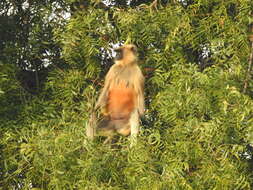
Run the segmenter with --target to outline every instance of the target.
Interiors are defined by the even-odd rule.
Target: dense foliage
[[[2,26],[0,32],[0,189],[116,189],[148,190],[153,189],[173,189],[177,190],[198,189],[251,190],[253,186],[253,84],[249,65],[252,48],[248,37],[251,33],[253,2],[249,0],[191,0],[151,1],[96,1],[54,0],[40,1],[18,0],[14,1],[4,0],[0,2],[0,22]],[[103,81],[104,75],[112,64],[113,56],[112,48],[125,43],[135,43],[139,48],[140,66],[146,78],[145,90],[146,102],[146,112],[142,120],[141,133],[135,146],[131,148],[128,138],[118,137],[114,144],[103,144],[103,138],[97,138],[93,143],[87,142],[85,134],[86,123]]]

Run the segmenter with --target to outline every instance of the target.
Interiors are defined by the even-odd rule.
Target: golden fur
[[[115,60],[115,64],[111,67],[107,74],[105,78],[105,83],[96,105],[95,108],[100,108],[104,110],[102,120],[98,123],[97,127],[101,135],[106,136],[112,136],[116,132],[125,136],[133,133],[138,133],[138,127],[139,115],[143,115],[144,111],[144,77],[137,63],[138,62],[137,55],[137,49],[135,45],[130,44],[128,45],[124,45],[114,50],[120,54],[119,59]],[[131,129],[134,127],[136,129]]]

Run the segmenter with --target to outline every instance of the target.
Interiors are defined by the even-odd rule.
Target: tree
[[[71,18],[67,22],[66,26],[55,28],[54,38],[59,45],[64,64],[57,67],[50,67],[44,88],[40,94],[25,105],[18,117],[22,122],[15,124],[15,130],[7,130],[2,136],[2,180],[3,187],[13,187],[49,189],[190,189],[251,189],[253,185],[252,174],[252,134],[253,92],[251,79],[247,91],[243,93],[245,78],[248,71],[249,55],[252,50],[248,39],[249,27],[252,22],[251,13],[253,5],[252,1],[217,1],[158,1],[154,8],[152,1],[134,1],[124,4],[120,1],[109,1],[103,3],[93,0],[84,4],[80,1],[70,1]],[[130,149],[128,139],[119,137],[116,145],[103,145],[100,137],[94,143],[87,143],[85,135],[85,125],[105,75],[112,63],[112,47],[120,44],[132,42],[138,46],[140,58],[140,65],[146,77],[146,100],[147,110],[142,122],[142,130],[136,146]]]

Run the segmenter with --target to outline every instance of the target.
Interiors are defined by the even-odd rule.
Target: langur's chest
[[[121,90],[126,91],[130,89],[132,92],[132,89],[134,89],[135,78],[135,74],[131,68],[126,68],[128,69],[123,69],[119,70],[116,72],[114,78],[113,76],[113,81],[111,83],[111,89],[114,88],[123,89]]]
[[[133,107],[135,103],[136,99],[136,95],[135,91],[131,88],[128,88],[124,86],[120,86],[113,88],[109,91],[108,98],[108,102],[109,110],[116,110],[120,109],[120,110],[124,109],[129,110],[127,109],[132,110]]]
[[[132,107],[134,103],[136,98],[136,94],[134,86],[134,82],[132,74],[130,70],[124,70],[118,75],[116,75],[114,79],[111,83],[109,90],[109,95],[108,93],[109,100],[109,104],[112,105],[112,103],[115,107],[123,105],[125,106],[128,105],[131,107]]]

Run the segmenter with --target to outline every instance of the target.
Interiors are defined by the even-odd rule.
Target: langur
[[[125,136],[131,135],[131,137],[136,137],[139,131],[139,117],[144,114],[144,77],[137,63],[138,62],[137,55],[137,49],[135,45],[130,44],[128,45],[124,45],[113,50],[116,52],[115,63],[110,69],[107,74],[105,78],[105,83],[97,102],[95,106],[96,111],[99,107],[102,113],[101,114],[101,118],[98,122],[94,112],[91,116],[86,130],[86,134],[89,139],[93,139],[95,135],[96,136],[106,136],[108,137],[104,143],[112,138],[115,133]]]

